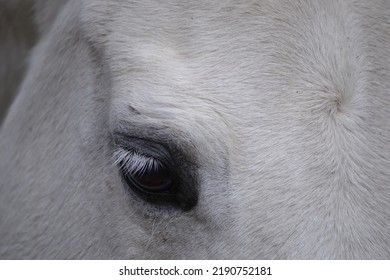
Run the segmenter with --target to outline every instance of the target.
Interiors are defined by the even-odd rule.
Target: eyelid
[[[160,144],[160,143],[145,139],[134,137],[119,133],[114,133],[114,142],[117,149],[121,149],[128,152],[134,152],[140,155],[144,156],[148,158],[152,158],[156,159],[165,164],[170,162],[172,158],[168,149],[165,145]]]
[[[118,165],[122,168],[128,172],[133,175],[136,174],[141,175],[147,171],[156,170],[163,166],[162,162],[157,159],[135,152],[137,151],[126,150],[122,148],[117,148],[114,154],[114,164]]]

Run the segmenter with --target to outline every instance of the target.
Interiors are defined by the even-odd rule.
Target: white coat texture
[[[37,42],[30,53],[26,75],[21,84],[19,93],[2,124],[0,132],[0,257],[4,259],[98,259],[102,258],[131,259],[390,259],[390,0],[274,1],[269,0],[183,1],[126,0],[40,1],[34,6]],[[125,131],[129,137],[162,143],[175,148],[188,159],[192,168],[180,173],[185,178],[188,170],[194,175],[194,183],[181,187],[196,189],[197,205],[188,211],[168,206],[161,207],[142,200],[126,186],[114,161],[116,131]]]

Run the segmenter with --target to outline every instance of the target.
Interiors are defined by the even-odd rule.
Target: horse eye
[[[115,148],[113,152],[113,162],[118,168],[124,187],[146,202],[163,207],[173,208],[178,207],[185,211],[192,209],[197,203],[196,179],[193,170],[193,166],[181,152],[173,147],[169,149],[167,147],[155,142],[131,137],[118,133],[114,133]]]
[[[176,198],[177,189],[176,184],[177,180],[174,179],[173,172],[168,164],[169,160],[158,159],[150,155],[145,155],[135,151],[122,149],[119,149],[116,153],[116,161],[119,165],[122,176],[126,182],[127,186],[148,201],[159,203],[157,202],[169,201],[173,202]]]
[[[145,169],[139,172],[131,173],[127,171],[123,171],[126,180],[131,187],[135,188],[144,193],[149,194],[174,194],[176,191],[175,185],[169,169],[164,166],[160,166],[153,168]]]

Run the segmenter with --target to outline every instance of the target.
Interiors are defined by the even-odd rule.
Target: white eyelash
[[[157,170],[162,165],[161,162],[151,157],[148,157],[133,151],[129,151],[119,148],[114,152],[114,164],[118,165],[126,170],[132,175],[136,174],[141,175],[146,171]]]

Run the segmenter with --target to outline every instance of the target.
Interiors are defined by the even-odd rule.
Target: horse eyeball
[[[170,173],[168,168],[163,166],[159,167],[134,174],[130,175],[133,181],[137,186],[141,190],[146,192],[161,193],[174,193],[175,191],[173,180]]]

